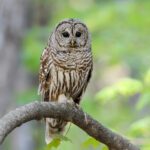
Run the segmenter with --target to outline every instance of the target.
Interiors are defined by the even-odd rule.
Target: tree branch
[[[105,127],[100,123],[93,119],[87,114],[83,112],[80,108],[78,108],[72,104],[68,103],[63,104],[65,103],[60,104],[53,102],[36,102],[38,101],[34,102],[18,108],[10,112],[0,119],[0,144],[2,144],[6,136],[15,128],[26,122],[27,122],[31,120],[38,120],[44,117],[61,118],[67,121],[69,121],[73,123],[82,129],[88,134],[93,137],[97,140],[105,144],[109,147],[110,150],[140,150],[135,145],[131,144],[128,140],[121,136],[113,132],[107,128]]]

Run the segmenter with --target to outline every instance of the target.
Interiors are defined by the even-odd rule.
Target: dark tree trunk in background
[[[24,0],[1,0],[0,3],[0,117],[4,115],[4,114],[15,106],[15,100],[11,100],[14,98],[14,93],[18,92],[25,89],[31,85],[27,82],[28,80],[28,76],[26,72],[22,67],[20,64],[20,57],[19,59],[21,48],[21,44],[23,36],[24,31],[26,26],[26,14],[28,1]],[[31,140],[32,139],[31,134],[28,128],[30,127],[26,126],[25,126],[14,132],[10,138],[8,143],[7,139],[5,145],[9,145],[9,149],[14,150],[30,150],[32,149],[29,140]],[[1,147],[0,146],[0,150],[4,150],[7,148]]]

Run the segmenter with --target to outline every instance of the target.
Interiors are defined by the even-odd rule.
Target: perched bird
[[[39,89],[38,91],[44,101],[54,101],[60,103],[64,102],[68,100],[70,101],[74,101],[74,103],[79,104],[81,97],[84,92],[91,77],[93,62],[92,64],[91,42],[90,35],[87,26],[78,19],[65,19],[58,24],[53,31],[48,40],[47,46],[45,48],[42,54],[40,59],[39,82]],[[46,126],[45,137],[46,143],[50,143],[50,141],[58,135],[63,133],[64,130],[67,123],[65,120],[59,119],[49,118],[45,118]]]

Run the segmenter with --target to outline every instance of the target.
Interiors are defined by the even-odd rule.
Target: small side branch
[[[138,148],[126,139],[120,135],[111,131],[111,130],[105,127],[100,123],[95,120],[87,114],[86,115],[83,111],[72,104],[69,103],[61,104],[56,103],[52,102],[36,102],[38,101],[34,102],[18,108],[10,112],[0,119],[0,144],[2,144],[5,138],[12,130],[26,122],[33,120],[38,120],[42,118],[49,117],[56,118],[60,118],[64,120],[72,122],[83,130],[88,134],[97,140],[105,144],[109,147],[110,150],[139,150],[139,148]]]

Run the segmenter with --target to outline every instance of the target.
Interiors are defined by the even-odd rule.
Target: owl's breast
[[[62,53],[58,54],[54,57],[54,64],[58,66],[64,68],[62,69],[71,70],[73,69],[74,70],[80,69],[78,68],[86,69],[87,66],[91,63],[92,59],[92,57],[91,52],[85,51],[87,52],[77,51],[78,52],[74,51],[72,52],[68,52],[67,54],[67,52],[63,54]]]
[[[66,70],[60,67],[56,66],[55,66],[51,72],[51,76],[52,78],[51,83],[49,87],[50,99],[56,100],[57,101],[59,95],[62,94],[63,94],[69,98],[72,97],[76,97],[84,87],[84,84],[85,86],[87,80],[88,70],[87,71],[83,70],[72,69],[70,70]]]
[[[50,99],[57,100],[59,95],[62,94],[66,95],[68,97],[75,97],[84,89],[87,84],[87,82],[86,84],[89,72],[90,68],[91,70],[91,66],[92,58],[91,53],[86,51],[86,52],[83,53],[83,52],[63,53],[56,54],[52,55],[53,63],[53,64],[50,70],[51,82],[49,86]]]

